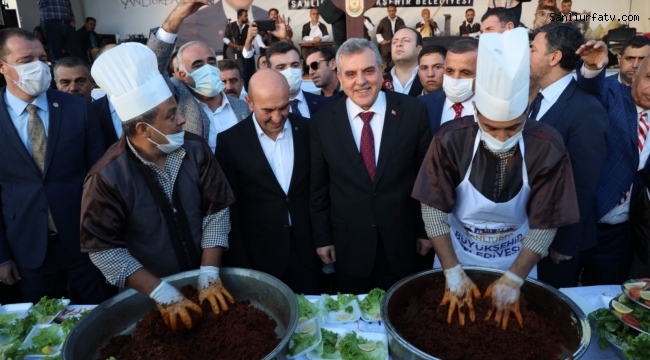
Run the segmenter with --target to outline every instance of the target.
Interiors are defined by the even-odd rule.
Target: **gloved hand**
[[[508,270],[501,278],[490,285],[483,296],[492,296],[492,307],[484,320],[489,320],[496,310],[495,319],[497,327],[501,324],[502,329],[506,331],[511,311],[516,318],[521,328],[523,328],[523,321],[521,313],[519,300],[520,296],[520,289],[524,282],[524,280]]]
[[[471,322],[475,321],[475,311],[473,305],[473,299],[481,297],[480,292],[477,287],[466,274],[460,264],[454,267],[444,271],[446,280],[444,297],[439,306],[449,305],[447,323],[451,324],[454,311],[458,308],[459,323],[462,327],[465,323],[465,313],[460,310],[463,305],[467,305]]]
[[[193,326],[192,319],[189,312],[190,310],[202,315],[202,311],[199,305],[187,299],[174,287],[163,281],[151,293],[149,297],[155,301],[166,325],[176,332],[180,330],[177,319],[177,315],[185,327],[190,330]]]
[[[221,306],[221,310],[225,311],[228,310],[228,306],[226,302],[226,298],[231,304],[234,303],[234,299],[230,293],[224,287],[219,277],[219,268],[212,266],[200,266],[200,273],[198,279],[199,303],[201,304],[206,298],[210,303],[214,314],[220,314],[219,304]]]

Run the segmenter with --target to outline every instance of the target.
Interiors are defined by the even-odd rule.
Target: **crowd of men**
[[[32,33],[19,29],[0,30],[0,71],[7,83],[0,96],[0,193],[0,296],[18,287],[21,300],[35,302],[42,296],[71,298],[75,303],[99,303],[128,286],[152,297],[170,327],[192,327],[191,313],[202,309],[160,278],[183,271],[201,269],[197,286],[200,301],[208,300],[216,314],[234,300],[218,277],[221,265],[251,268],[276,276],[297,293],[316,294],[323,292],[365,293],[375,287],[387,288],[416,271],[443,267],[448,284],[443,304],[450,303],[448,322],[458,307],[460,324],[466,320],[459,307],[480,295],[462,267],[475,264],[508,271],[485,292],[495,298],[497,323],[510,311],[522,325],[516,301],[523,279],[530,275],[559,288],[583,285],[616,284],[650,272],[650,175],[647,164],[650,98],[650,39],[638,35],[628,39],[618,57],[619,74],[605,77],[609,51],[603,41],[586,41],[575,25],[556,22],[539,27],[529,36],[510,9],[489,9],[475,25],[473,10],[467,12],[466,34],[481,31],[480,41],[467,37],[448,46],[423,46],[422,36],[436,33],[437,26],[423,13],[424,25],[400,26],[394,13],[378,23],[378,35],[389,29],[378,45],[365,39],[349,39],[337,49],[315,46],[306,57],[288,40],[286,23],[275,9],[276,30],[264,34],[265,53],[255,64],[253,43],[260,34],[252,24],[246,35],[241,33],[246,11],[224,39],[224,51],[242,55],[218,61],[214,50],[198,39],[178,46],[177,37],[184,21],[211,1],[183,0],[144,44],[112,44],[97,49],[91,69],[85,60],[73,56],[57,59],[52,69],[55,91],[43,46]],[[303,30],[304,41],[327,38],[315,10]],[[319,94],[302,90],[304,65]],[[253,70],[245,86],[246,68]]]

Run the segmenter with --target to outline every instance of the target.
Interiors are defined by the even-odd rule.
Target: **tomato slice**
[[[633,289],[629,289],[629,295],[632,299],[637,300],[641,299],[640,298],[640,291],[642,291],[642,288],[631,288]]]
[[[650,307],[650,301],[644,301],[644,304],[649,307]]]
[[[632,326],[637,328],[641,328],[641,324],[639,322],[633,315],[629,314],[624,314],[622,317],[622,321],[623,321]]]

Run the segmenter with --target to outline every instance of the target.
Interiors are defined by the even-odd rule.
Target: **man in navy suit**
[[[472,104],[474,97],[474,90],[477,64],[478,42],[472,39],[462,39],[451,44],[447,50],[445,61],[445,66],[442,85],[442,89],[417,98],[427,105],[432,135],[436,133],[442,124],[451,120],[474,115],[474,108]]]
[[[292,113],[308,118],[312,116],[329,100],[325,97],[306,92],[301,89],[303,63],[298,50],[295,46],[287,42],[282,41],[273,44],[266,50],[267,66],[270,68],[278,71],[284,75],[288,82],[290,87],[290,107]]]
[[[544,122],[554,127],[561,134],[570,156],[581,219],[580,223],[560,227],[549,251],[549,255],[538,263],[538,278],[556,287],[572,287],[578,284],[580,252],[596,247],[596,195],[607,151],[607,131],[608,119],[605,110],[596,98],[578,87],[571,73],[578,58],[575,52],[585,40],[577,28],[570,24],[552,23],[536,29],[530,49],[531,79],[540,85],[540,90],[529,107],[528,120]]]
[[[595,94],[604,106],[609,117],[607,157],[597,195],[598,237],[596,247],[581,255],[581,264],[584,268],[581,283],[585,285],[595,285],[619,283],[627,279],[633,259],[632,241],[630,223],[630,203],[635,200],[641,187],[635,181],[638,173],[645,168],[650,151],[650,143],[647,134],[650,122],[647,102],[642,97],[649,97],[647,87],[643,89],[637,81],[641,75],[632,72],[632,87],[627,86],[614,77],[606,77],[604,69],[608,62],[608,49],[604,42],[589,41],[578,50],[583,60],[577,66],[578,86]],[[642,76],[647,76],[647,70]]]
[[[19,282],[24,301],[37,302],[43,295],[52,298],[70,297],[74,302],[98,304],[115,293],[116,289],[108,286],[87,255],[80,253],[79,226],[82,185],[86,173],[103,154],[104,142],[96,119],[86,100],[74,95],[48,89],[51,79],[49,68],[45,63],[47,56],[40,42],[30,32],[20,29],[0,30],[0,71],[7,81],[7,87],[0,93],[0,151],[3,155],[0,161],[0,192],[1,210],[0,235],[0,281],[9,285]]]

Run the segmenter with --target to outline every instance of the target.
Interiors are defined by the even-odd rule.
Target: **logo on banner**
[[[288,2],[288,6],[289,10],[308,9],[314,8],[318,8],[323,1],[324,0],[289,0]]]
[[[146,8],[150,6],[157,5],[168,6],[172,5],[175,6],[179,4],[179,0],[120,0],[121,6],[121,10],[125,11],[129,8]]]
[[[363,12],[363,0],[346,0],[346,11],[348,15],[352,17],[356,17],[360,16]]]
[[[467,236],[458,231],[455,231],[454,236],[462,246],[464,251],[486,259],[496,259],[510,257],[518,254],[522,250],[521,241],[525,235],[517,233],[515,237],[511,235],[509,239],[494,243],[480,241]],[[508,238],[508,235],[503,237]]]

